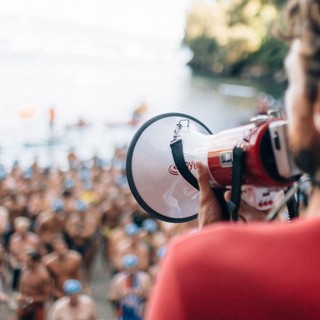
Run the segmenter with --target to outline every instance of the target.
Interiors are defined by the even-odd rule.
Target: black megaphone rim
[[[145,130],[154,123],[164,118],[171,117],[181,117],[189,119],[197,123],[203,127],[208,133],[208,134],[212,134],[211,130],[199,120],[189,115],[182,113],[175,112],[166,113],[160,114],[151,118],[144,123],[136,132],[133,137],[128,147],[126,161],[126,171],[128,183],[132,194],[140,206],[149,214],[153,217],[160,220],[167,222],[174,223],[181,223],[190,221],[196,219],[198,215],[197,213],[193,215],[187,217],[181,218],[175,218],[164,215],[159,213],[150,207],[144,200],[140,195],[138,190],[134,181],[132,166],[132,161],[135,147],[138,141]]]

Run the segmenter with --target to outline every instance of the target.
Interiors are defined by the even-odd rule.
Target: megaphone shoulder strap
[[[188,168],[184,157],[182,139],[178,139],[170,143],[170,145],[172,152],[173,158],[176,166],[179,172],[187,182],[188,182],[195,188],[199,190],[199,187],[197,179],[195,177]]]

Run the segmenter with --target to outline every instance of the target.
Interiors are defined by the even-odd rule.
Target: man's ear
[[[317,96],[316,100],[314,104],[313,113],[313,120],[314,126],[317,132],[320,134],[320,82],[318,85]]]

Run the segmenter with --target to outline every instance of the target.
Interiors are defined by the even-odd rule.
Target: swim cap
[[[162,259],[165,255],[167,251],[167,248],[164,246],[163,246],[159,248],[158,249],[156,252],[156,254],[159,259]]]
[[[137,235],[137,234],[139,230],[138,226],[134,223],[130,223],[125,226],[125,233],[130,236],[132,236]]]
[[[59,212],[63,210],[64,206],[64,204],[62,200],[60,199],[55,199],[52,204],[52,208],[54,212]]]
[[[82,287],[81,283],[77,280],[73,279],[69,279],[69,280],[64,281],[63,286],[64,293],[67,295],[71,295],[74,294],[79,293],[82,291]]]
[[[154,233],[157,229],[157,224],[153,219],[147,218],[149,219],[144,220],[142,225],[145,230],[149,233]]]
[[[28,168],[26,169],[22,172],[22,176],[23,178],[28,180],[32,179],[33,175],[33,170],[32,168]]]
[[[69,190],[75,187],[75,183],[72,178],[69,178],[69,177],[65,179],[63,183],[63,185],[64,189]]]
[[[76,202],[76,210],[80,211],[82,212],[87,210],[88,208],[88,206],[86,202],[80,199],[77,199]]]
[[[132,268],[137,266],[139,262],[138,258],[135,255],[131,254],[126,254],[128,255],[124,255],[124,257],[122,259],[122,264],[124,268]]]

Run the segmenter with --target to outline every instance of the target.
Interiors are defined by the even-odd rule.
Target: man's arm
[[[72,255],[74,260],[75,266],[72,278],[80,281],[81,279],[81,267],[82,259],[81,255],[77,252],[76,251],[72,251]]]
[[[110,302],[114,304],[115,303],[119,300],[121,296],[120,291],[120,286],[121,286],[120,282],[119,275],[116,274],[111,281],[109,290],[107,294],[107,298]]]
[[[55,273],[52,270],[51,264],[55,263],[51,255],[52,254],[47,254],[42,258],[42,262],[44,265],[49,275],[49,295],[53,295],[54,297],[59,298],[63,296],[63,292],[62,291],[57,289],[56,284],[57,281]]]
[[[15,238],[16,237],[12,236],[9,242],[8,255],[8,260],[10,267],[14,268],[19,267],[19,263],[16,255],[14,241],[15,243]]]

